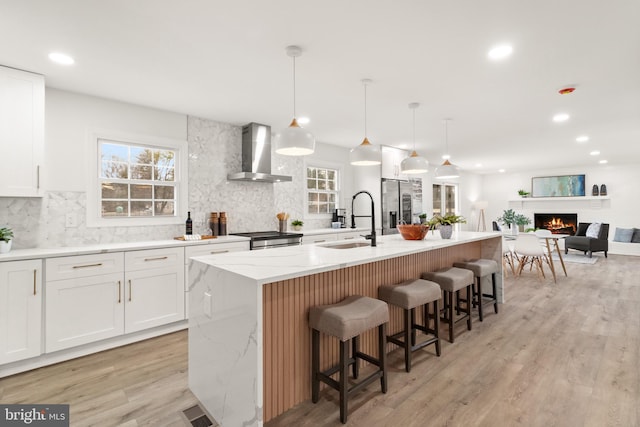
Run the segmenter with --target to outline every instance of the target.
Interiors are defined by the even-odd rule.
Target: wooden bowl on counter
[[[423,240],[429,230],[429,225],[425,224],[401,224],[396,226],[400,233],[405,240]]]

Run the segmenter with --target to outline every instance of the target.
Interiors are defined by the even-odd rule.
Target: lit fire
[[[554,217],[551,220],[544,223],[544,227],[549,230],[553,231],[556,230],[560,230],[570,228],[575,228],[575,224],[566,222],[564,222],[562,218],[558,218]]]

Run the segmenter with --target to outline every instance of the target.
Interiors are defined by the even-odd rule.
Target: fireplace
[[[573,213],[534,213],[534,227],[537,229],[548,229],[554,234],[565,234],[574,235],[577,229],[577,214]]]

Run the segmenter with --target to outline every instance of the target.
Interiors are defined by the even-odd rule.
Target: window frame
[[[304,162],[304,188],[305,196],[303,202],[304,219],[321,219],[332,218],[333,212],[325,213],[308,213],[309,192],[314,190],[307,189],[307,176],[309,168],[326,169],[334,170],[338,175],[336,182],[336,190],[334,191],[336,195],[335,208],[342,208],[341,201],[342,189],[343,169],[342,165],[334,163],[313,160]]]
[[[89,150],[87,199],[87,227],[143,226],[166,225],[183,224],[188,210],[188,145],[187,141],[108,130],[93,129],[89,133]],[[176,197],[175,216],[122,217],[102,218],[100,203],[102,199],[99,175],[101,170],[101,162],[99,146],[101,140],[126,145],[134,145],[175,151],[174,173]]]

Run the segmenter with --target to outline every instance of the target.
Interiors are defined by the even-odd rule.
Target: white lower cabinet
[[[124,333],[124,298],[123,273],[112,273],[112,274],[92,276],[52,281],[47,281],[46,288],[46,352],[52,352],[117,336]]]
[[[185,319],[184,284],[184,248],[179,248],[135,251],[125,253],[125,280],[126,286],[125,317],[125,334]]]
[[[184,319],[184,248],[169,248],[163,249],[134,251],[47,259],[46,331],[45,335],[46,351],[52,352],[162,325]]]
[[[342,232],[337,234],[338,238],[338,240],[363,240],[365,234],[368,234],[368,232],[359,232],[356,231],[352,232]]]
[[[42,260],[27,260],[0,263],[0,365],[38,356],[41,354],[42,287]]]

